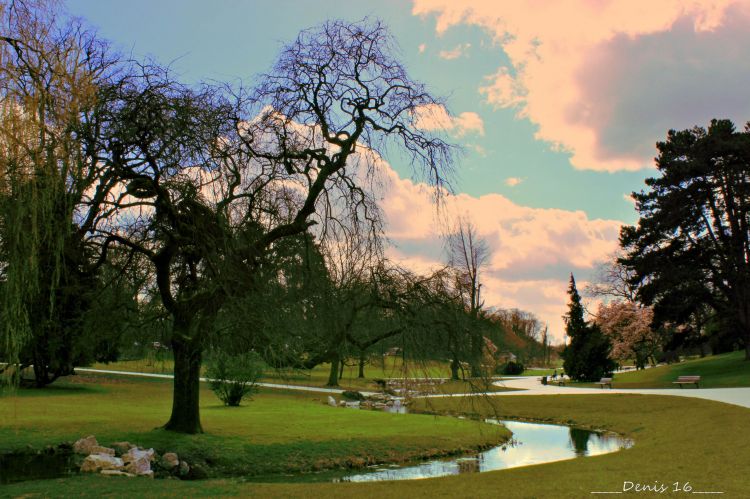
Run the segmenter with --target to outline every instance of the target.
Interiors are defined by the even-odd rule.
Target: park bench
[[[603,389],[605,385],[609,386],[610,389],[612,389],[612,378],[601,378],[599,382],[595,383],[598,384]]]
[[[679,376],[677,381],[673,382],[674,384],[678,384],[681,389],[683,384],[695,384],[696,388],[699,388],[699,383],[701,376]]]

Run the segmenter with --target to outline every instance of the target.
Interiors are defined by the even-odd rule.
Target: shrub
[[[357,391],[345,391],[343,392],[342,393],[342,397],[348,400],[360,401],[365,400],[366,397],[361,393]]]
[[[260,357],[254,352],[232,355],[222,351],[215,351],[207,359],[206,372],[212,390],[223,403],[228,406],[239,406],[242,399],[258,391],[257,383],[264,371],[265,365]]]
[[[511,375],[520,375],[525,369],[523,365],[519,362],[510,361],[504,365],[502,370],[502,374]]]

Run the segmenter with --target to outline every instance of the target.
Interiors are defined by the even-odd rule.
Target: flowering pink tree
[[[652,329],[653,311],[652,307],[643,307],[629,301],[616,300],[605,304],[600,304],[595,321],[601,328],[605,335],[609,337],[613,346],[610,356],[615,360],[635,359],[637,368],[643,368],[648,360],[653,357],[660,345],[660,338],[657,332]]]

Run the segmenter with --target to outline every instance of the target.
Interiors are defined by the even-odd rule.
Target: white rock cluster
[[[80,471],[98,473],[109,476],[126,476],[131,477],[140,476],[153,478],[154,472],[151,468],[151,463],[157,459],[154,449],[142,449],[127,442],[118,442],[113,444],[113,448],[104,447],[99,445],[95,437],[91,435],[77,441],[73,447],[75,453],[87,456],[82,463]],[[160,462],[161,467],[168,470],[172,470],[180,466],[180,472],[185,468],[189,469],[186,463],[180,463],[176,453],[167,453],[162,458]],[[120,457],[115,456],[120,453]]]

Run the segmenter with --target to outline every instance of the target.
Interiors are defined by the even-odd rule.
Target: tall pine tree
[[[594,324],[588,324],[584,318],[584,310],[581,299],[576,287],[574,276],[571,274],[568,292],[570,299],[568,312],[564,317],[566,328],[566,334],[570,338],[570,342],[563,351],[564,369],[567,375],[578,381],[595,381],[608,374],[614,370],[615,364],[609,357],[611,345],[607,337],[603,335],[599,327]]]

